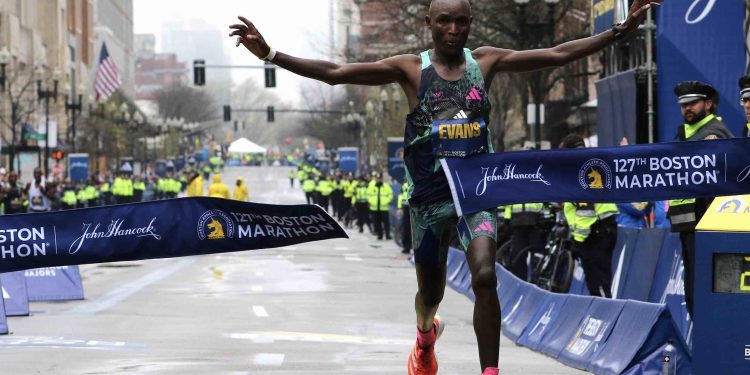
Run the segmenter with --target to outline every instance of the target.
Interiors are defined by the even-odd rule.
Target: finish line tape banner
[[[469,158],[447,158],[440,160],[450,185],[458,216],[509,204],[536,202],[635,202],[745,194],[750,192],[750,138],[688,142],[679,142],[606,148],[576,149],[545,151],[524,151],[476,155]]]
[[[95,263],[178,257],[269,248],[335,238],[348,238],[343,229],[321,207],[312,205],[273,205],[203,197],[195,197],[54,212],[0,216],[0,273],[36,268]]]

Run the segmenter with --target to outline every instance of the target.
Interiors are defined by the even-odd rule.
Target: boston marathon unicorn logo
[[[206,225],[209,230],[211,231],[208,235],[208,239],[216,239],[225,238],[225,236],[222,224],[214,218],[212,217],[210,222]]]
[[[215,209],[205,212],[199,219],[197,229],[198,235],[201,240],[207,239],[211,240],[228,238],[232,238],[234,234],[234,229],[235,225],[230,217],[225,212]]]
[[[610,169],[606,162],[597,158],[588,160],[579,171],[578,179],[580,184],[583,189],[611,189],[612,179],[612,174]]]

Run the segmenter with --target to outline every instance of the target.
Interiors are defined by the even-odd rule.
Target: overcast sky
[[[147,33],[155,34],[157,42],[156,48],[157,52],[171,52],[161,50],[160,41],[163,21],[199,19],[216,26],[226,37],[223,41],[225,50],[232,60],[232,64],[257,65],[262,64],[251,53],[242,47],[235,48],[233,40],[228,37],[230,24],[238,22],[237,16],[242,15],[251,20],[266,39],[275,49],[302,57],[323,58],[323,52],[328,45],[329,15],[328,0],[149,0],[134,0],[134,30],[136,34]],[[284,99],[299,101],[299,85],[302,80],[289,72],[277,72],[277,89],[273,89]],[[262,70],[238,69],[233,71],[233,78],[236,84],[248,77],[253,77],[262,84],[263,79]],[[185,61],[191,68],[193,63]]]

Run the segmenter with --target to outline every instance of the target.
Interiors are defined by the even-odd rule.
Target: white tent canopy
[[[261,153],[266,154],[266,149],[243,137],[243,138],[238,139],[231,143],[228,149],[229,153],[250,154],[256,154]]]

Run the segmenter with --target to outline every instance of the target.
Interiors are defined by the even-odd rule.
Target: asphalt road
[[[31,303],[32,317],[8,317],[11,335],[0,336],[0,375],[13,374],[277,374],[404,374],[407,355],[415,339],[414,296],[416,285],[413,267],[392,241],[378,241],[368,234],[350,233],[351,238],[311,243],[284,248],[195,257],[80,266],[87,300],[56,303]],[[472,302],[449,289],[439,312],[448,324],[436,348],[442,374],[480,374],[472,321]],[[239,174],[247,181],[252,201],[287,204],[304,202],[302,190],[289,188],[288,168],[243,167],[226,169],[222,177],[231,186]],[[551,359],[502,339],[501,374],[584,374]]]

